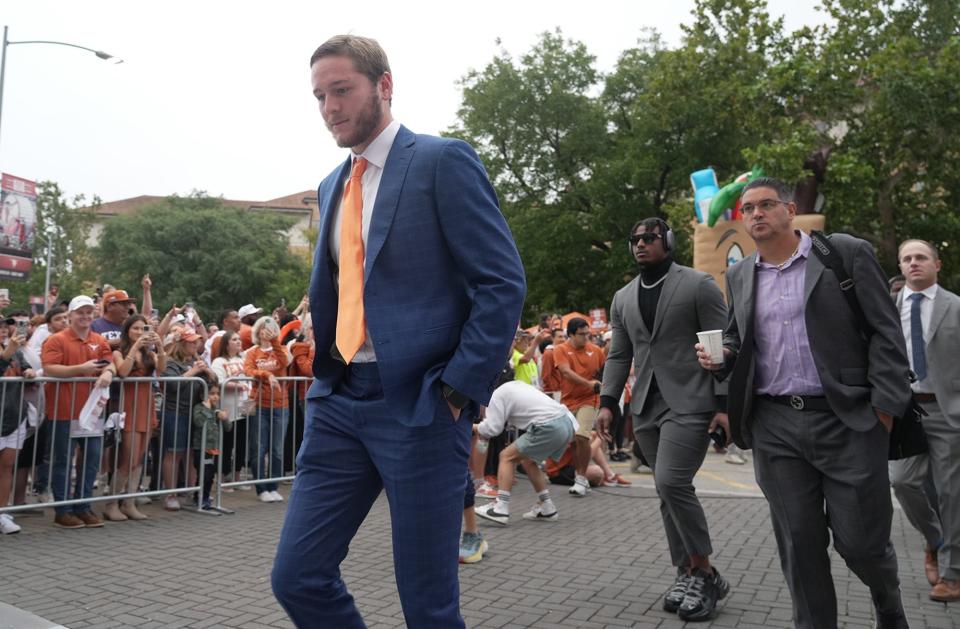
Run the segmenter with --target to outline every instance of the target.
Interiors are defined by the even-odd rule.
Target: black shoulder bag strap
[[[821,232],[815,230],[810,232],[810,236],[813,246],[813,251],[823,265],[834,273],[840,284],[841,291],[856,319],[861,332],[865,339],[869,339],[875,331],[866,318],[855,292],[855,282],[847,273],[843,265],[843,260],[840,254],[830,247],[828,237]]]
[[[895,417],[893,429],[891,430],[888,456],[889,460],[896,460],[922,453],[927,451],[927,445],[920,418],[928,414],[911,396],[911,401],[900,417]],[[867,341],[876,330],[868,323],[855,292],[855,282],[847,273],[843,265],[842,257],[829,245],[828,237],[819,231],[811,231],[810,235],[814,252],[820,261],[836,275],[843,295],[858,322],[861,334]],[[911,371],[909,380],[914,381],[915,377]]]

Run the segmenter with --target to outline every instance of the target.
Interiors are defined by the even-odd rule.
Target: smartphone
[[[20,320],[16,322],[16,334],[26,336],[28,332],[29,328],[29,321]]]
[[[718,426],[715,430],[709,433],[709,437],[713,440],[714,444],[719,448],[726,448],[727,437],[725,429],[721,426]]]
[[[158,319],[159,317],[159,310],[155,308],[150,310],[151,311],[150,315],[152,319]]]
[[[9,289],[7,288],[0,288],[0,298],[3,298],[9,300]]]
[[[104,366],[109,365],[111,361],[110,361],[106,359],[100,359],[96,361],[95,360],[95,364],[99,366]]]
[[[152,330],[152,326],[148,325],[144,325],[143,328],[143,333],[146,334],[150,333],[154,330]]]

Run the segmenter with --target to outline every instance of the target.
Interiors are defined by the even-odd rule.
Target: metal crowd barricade
[[[206,426],[195,426],[193,411],[195,404],[207,398],[207,382],[200,377],[137,377],[115,378],[111,398],[102,414],[116,423],[119,413],[127,413],[123,426],[104,431],[80,432],[76,422],[88,398],[87,385],[97,381],[94,377],[71,378],[40,377],[31,379],[2,377],[0,381],[0,408],[6,414],[12,412],[6,403],[14,395],[12,408],[22,415],[18,428],[2,442],[19,450],[10,479],[0,478],[2,484],[10,483],[9,492],[16,504],[8,507],[6,499],[0,500],[0,512],[13,514],[39,509],[184,494],[194,494],[197,499],[191,511],[219,515],[216,511],[201,509],[204,478],[203,452],[198,467],[190,455],[198,434],[201,449],[206,440]],[[41,496],[49,490],[53,501],[27,503],[26,486],[29,482]],[[65,413],[75,421],[45,418],[47,402]],[[37,410],[35,415],[28,409],[27,401]],[[6,494],[5,487],[0,487],[0,499]],[[141,481],[148,478],[149,484],[142,488]]]
[[[222,513],[234,513],[222,505],[222,490],[255,486],[270,486],[294,480],[295,474],[295,457],[303,434],[305,406],[302,397],[312,381],[311,377],[293,376],[277,377],[276,381],[287,384],[286,397],[278,399],[282,394],[261,381],[247,376],[233,376],[221,382],[221,407],[232,409],[234,402],[227,398],[245,390],[248,396],[254,382],[261,384],[261,399],[237,400],[238,411],[231,416],[233,430],[222,431],[217,468],[219,481],[215,485],[214,509]],[[240,477],[245,467],[248,471],[247,478]]]

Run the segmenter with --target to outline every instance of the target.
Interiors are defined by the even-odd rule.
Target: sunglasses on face
[[[645,245],[649,245],[662,237],[661,235],[653,232],[643,232],[645,233],[631,235],[628,239],[631,245],[635,246],[642,241]]]

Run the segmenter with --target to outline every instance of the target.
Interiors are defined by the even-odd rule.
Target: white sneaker
[[[262,502],[266,503],[270,503],[274,502],[274,499],[272,493],[274,493],[269,491],[265,491],[259,494],[258,499]]]
[[[284,498],[278,491],[274,490],[275,491],[269,492],[272,496],[272,501],[275,502],[283,502]]]
[[[543,512],[541,503],[537,503],[531,510],[522,515],[523,519],[541,521],[554,521],[558,520],[558,511],[555,509],[552,513],[546,514]]]
[[[13,517],[7,514],[0,514],[0,533],[5,534],[14,534],[21,531],[21,527],[15,523]]]
[[[569,488],[568,493],[574,496],[583,497],[587,494],[589,490],[588,486],[576,483]]]

